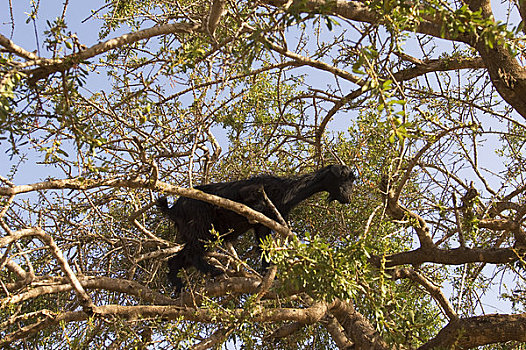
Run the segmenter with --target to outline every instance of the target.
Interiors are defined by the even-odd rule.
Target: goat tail
[[[169,208],[167,197],[163,196],[164,197],[159,197],[156,202],[157,207],[164,213],[166,213],[169,211],[170,207]]]

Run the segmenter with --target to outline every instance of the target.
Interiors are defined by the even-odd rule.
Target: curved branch
[[[136,306],[108,305],[94,307],[94,313],[99,317],[118,317],[130,321],[141,320],[153,318],[162,318],[166,320],[172,320],[182,318],[186,320],[208,323],[215,323],[219,320],[228,320],[234,318],[242,318],[247,317],[247,311],[243,309],[227,310],[210,312],[210,310],[190,307],[166,306],[156,305],[146,306],[142,305]],[[311,324],[316,322],[324,316],[327,311],[327,305],[324,303],[318,303],[307,309],[293,308],[259,309],[250,313],[251,321],[258,322],[266,322],[294,321],[306,324]],[[62,322],[83,321],[88,319],[90,315],[81,311],[55,314],[49,310],[44,320],[22,328],[18,331],[3,337],[0,341],[0,347],[17,340],[22,339],[41,330],[60,324]]]
[[[48,235],[40,228],[31,228],[29,229],[25,229],[15,232],[11,235],[0,238],[0,247],[3,247],[20,239],[27,237],[36,237],[41,241],[48,246],[52,254],[56,259],[70,284],[72,288],[76,293],[80,303],[88,313],[93,309],[94,305],[89,296],[84,289],[59,248],[54,241],[52,237]]]
[[[40,58],[35,54],[26,50],[21,47],[17,45],[12,41],[1,34],[0,35],[0,45],[4,47],[7,51],[12,53],[20,57],[24,58],[28,60],[36,60]]]
[[[353,344],[348,338],[344,331],[343,327],[341,326],[333,315],[328,314],[325,319],[324,325],[327,330],[335,343],[340,350],[353,350]]]
[[[302,0],[301,4],[305,12],[326,14],[340,16],[346,19],[377,25],[382,25],[382,18],[381,14],[372,11],[361,1],[334,0],[330,1],[322,0]],[[474,41],[473,37],[465,33],[457,33],[454,37],[452,33],[441,31],[442,25],[440,19],[433,17],[431,18],[421,18],[416,26],[410,30],[423,34],[431,35],[435,37],[469,43]],[[281,7],[289,2],[286,0],[266,0],[265,3],[272,6]]]
[[[485,40],[480,40],[475,33],[471,34],[465,33],[451,33],[442,31],[443,24],[439,18],[422,18],[416,28],[407,28],[423,34],[466,43],[478,51],[483,61],[484,66],[487,67],[492,82],[503,99],[516,109],[519,114],[526,118],[526,102],[523,97],[526,93],[526,70],[517,60],[513,53],[501,43],[493,43],[493,48],[488,47]],[[383,24],[381,15],[369,10],[367,6],[358,1],[335,0],[330,2],[331,7],[329,9],[325,0],[306,0],[301,2],[305,12],[330,14],[337,15],[350,20],[378,25]],[[491,18],[491,4],[487,1],[473,1],[469,3],[472,11],[476,11],[481,7],[486,18]],[[282,0],[266,0],[267,4],[280,7],[285,5],[288,1]],[[522,16],[525,6],[520,4],[520,11]]]

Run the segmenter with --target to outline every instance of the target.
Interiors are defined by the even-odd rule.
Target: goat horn
[[[346,166],[345,162],[338,156],[331,146],[327,145],[327,147],[329,150],[329,151],[338,162],[341,165]]]

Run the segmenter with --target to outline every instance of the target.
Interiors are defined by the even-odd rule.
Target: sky
[[[0,33],[29,52],[37,49],[37,42],[42,50],[44,38],[42,34],[48,27],[47,22],[61,16],[63,11],[63,2],[52,0],[40,0],[38,14],[35,20],[28,21],[31,11],[31,1],[15,0],[1,2],[0,9]],[[93,9],[97,9],[104,5],[104,0],[98,0],[84,1],[74,0],[69,2],[66,15],[67,24],[72,32],[77,34],[81,43],[91,46],[99,41],[98,35],[101,22],[94,17],[90,18]],[[51,166],[40,164],[42,155],[26,150],[22,152],[33,162],[27,162],[20,167],[14,178],[15,184],[22,184],[38,182],[48,177],[58,176],[61,172]],[[9,145],[7,141],[0,141],[0,173],[3,177],[9,172],[8,165],[12,163],[10,158]],[[109,87],[107,79],[99,74],[89,74],[89,84]],[[47,58],[45,50],[39,52]],[[12,12],[10,8],[10,2],[12,6]]]
[[[11,39],[17,44],[29,51],[34,51],[38,44],[42,46],[43,37],[41,33],[47,28],[46,21],[53,19],[61,15],[63,10],[63,3],[52,0],[40,0],[38,15],[35,21],[26,22],[31,11],[29,7],[31,1],[11,0],[2,2],[0,6],[0,33]],[[93,10],[104,6],[104,1],[100,0],[86,1],[71,0],[68,5],[66,18],[69,29],[79,37],[81,43],[90,47],[99,41],[98,32],[101,22],[94,17],[90,17]],[[28,162],[20,169],[15,178],[15,184],[23,184],[41,181],[47,177],[59,176],[62,172],[56,170],[52,167],[37,164],[41,156],[30,152],[26,155],[31,159],[35,157],[35,162]],[[486,162],[488,166],[499,171],[503,170],[500,160],[495,154],[495,140],[488,139],[482,146],[482,153],[481,162]],[[310,68],[308,79],[315,81],[323,81],[326,85],[335,84],[335,79],[330,75]],[[89,76],[88,86],[93,86],[99,88],[109,88],[108,82],[104,75],[94,73]],[[5,164],[10,164],[9,155],[6,151],[8,145],[0,144],[0,175],[5,176],[8,171]],[[344,130],[348,127],[351,116],[339,114],[331,124],[331,130]],[[501,312],[506,310],[498,304],[492,295],[485,299],[486,305],[495,305],[490,310]],[[219,137],[224,151],[227,147],[224,138]],[[505,19],[505,10],[501,13],[497,13],[497,18]],[[13,5],[12,18],[9,3]],[[111,38],[116,36],[120,33],[111,33]],[[416,49],[415,54],[418,58],[418,53]]]

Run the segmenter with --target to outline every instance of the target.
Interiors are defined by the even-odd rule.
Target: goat
[[[226,198],[246,205],[264,214],[271,219],[277,220],[275,209],[280,213],[283,219],[287,220],[289,212],[304,200],[317,193],[325,191],[329,193],[328,201],[336,200],[343,204],[350,203],[352,186],[356,178],[351,169],[344,165],[330,165],[319,170],[302,176],[286,177],[279,177],[267,175],[258,176],[243,180],[203,185],[194,187],[204,192]],[[233,241],[248,230],[253,229],[258,243],[256,248],[261,255],[260,243],[272,232],[269,228],[257,223],[252,223],[244,217],[229,210],[201,201],[184,197],[180,197],[170,208],[166,197],[160,197],[157,202],[158,208],[175,223],[178,232],[177,239],[185,244],[182,250],[168,260],[169,271],[168,278],[178,292],[182,289],[183,283],[177,273],[183,268],[193,266],[203,273],[209,273],[213,278],[223,273],[220,269],[207,262],[204,258],[206,253],[205,242],[215,240],[211,232],[212,228],[222,236],[225,241],[229,242]],[[271,208],[263,198],[261,187],[275,208]],[[269,263],[263,258],[262,267],[267,268]]]

